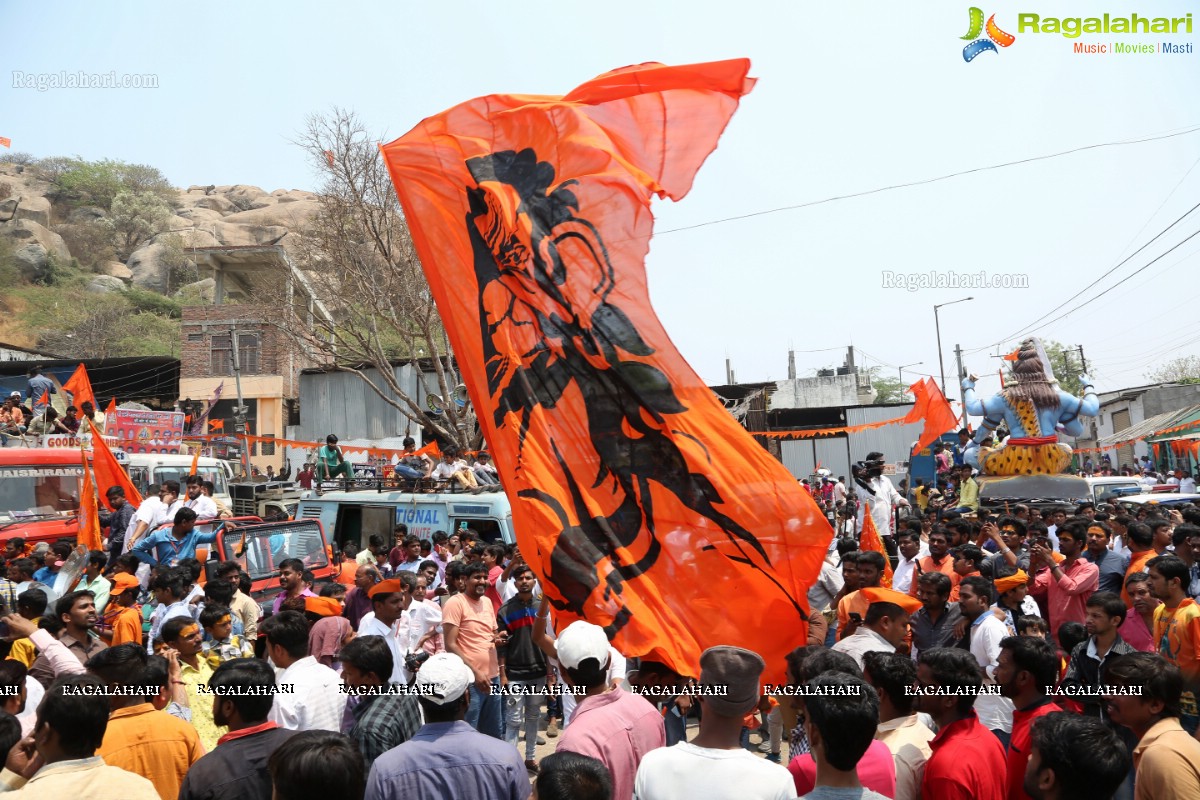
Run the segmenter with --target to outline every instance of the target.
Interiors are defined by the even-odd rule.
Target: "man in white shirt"
[[[863,663],[863,655],[868,652],[895,652],[908,632],[909,616],[922,608],[922,604],[914,598],[891,589],[880,587],[870,587],[860,590],[869,603],[862,624],[850,635],[836,642],[831,649],[851,656],[861,670]]]
[[[308,624],[303,614],[293,611],[285,611],[263,620],[259,634],[266,639],[268,657],[276,668],[278,689],[268,719],[280,727],[296,731],[319,730],[340,732],[347,697],[342,688],[342,680],[336,672],[307,654],[308,642]]]
[[[858,530],[862,530],[864,513],[869,509],[877,531],[881,537],[889,537],[893,535],[892,522],[892,509],[898,506],[909,506],[908,501],[901,496],[888,477],[882,475],[883,453],[873,452],[868,454],[865,462],[855,468],[855,490],[859,503],[857,522]]]
[[[215,501],[203,493],[203,477],[197,474],[188,476],[186,480],[186,499],[184,506],[196,511],[198,520],[217,519],[219,513]]]
[[[847,490],[845,485],[843,476],[839,476],[833,486],[833,501],[836,508],[840,508],[844,505],[847,498]]]
[[[992,586],[988,579],[980,576],[971,576],[962,579],[960,586],[959,606],[963,616],[969,620],[970,652],[984,672],[985,693],[978,697],[975,706],[981,724],[996,734],[1006,746],[1012,727],[1014,706],[1011,700],[1000,695],[994,680],[994,672],[999,663],[1001,641],[1009,635],[1007,626],[990,611]]]
[[[1174,474],[1177,479],[1180,493],[1196,493],[1196,483],[1193,477],[1182,470],[1176,470]]]
[[[403,585],[399,578],[392,578],[377,583],[367,591],[372,603],[372,611],[364,615],[358,624],[358,636],[378,636],[384,639],[392,653],[393,661],[393,669],[389,682],[403,685],[407,684],[407,676],[404,664],[404,656],[409,652],[398,628],[398,622],[405,607]]]
[[[125,537],[124,552],[128,552],[137,541],[166,522],[173,521],[176,513],[184,505],[179,497],[180,487],[178,481],[168,480],[163,482],[158,491],[158,496],[151,496],[144,499],[131,520]]]
[[[453,479],[465,488],[475,488],[479,486],[475,475],[464,461],[457,459],[456,452],[448,450],[443,453],[442,460],[433,471],[431,477],[438,480],[448,480]]]
[[[700,686],[720,686],[724,694],[702,695],[697,699],[702,709],[699,734],[691,741],[653,750],[643,756],[638,766],[634,783],[633,800],[691,800],[702,797],[706,800],[782,800],[795,797],[795,784],[787,768],[761,758],[740,747],[741,728],[740,719],[757,707],[761,694],[761,676],[766,664],[758,654],[740,648],[720,646],[707,649],[700,657]]]
[[[929,556],[928,545],[921,541],[920,534],[911,530],[902,530],[897,537],[897,545],[899,557],[892,579],[892,588],[901,593],[909,593],[914,577],[914,570],[919,559]]]

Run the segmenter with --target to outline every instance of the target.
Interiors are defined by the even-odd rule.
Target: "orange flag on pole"
[[[80,447],[83,470],[83,477],[78,515],[78,527],[77,542],[84,545],[90,550],[103,550],[99,522],[98,503],[95,484],[90,470],[86,451]]]
[[[0,145],[7,148],[11,148],[11,139],[7,137],[0,137]]]
[[[114,510],[109,502],[106,494],[109,488],[115,485],[123,488],[127,502],[137,507],[142,503],[143,498],[126,471],[119,463],[109,448],[102,435],[91,420],[85,418],[91,429],[92,436],[93,464],[98,492],[102,503],[110,510]]]
[[[893,573],[889,558],[875,524],[872,515],[868,510],[863,516],[863,525],[860,534],[859,547],[861,551],[874,551],[879,553],[884,557],[885,567],[880,586],[891,589]]]
[[[117,402],[115,396],[110,399],[110,402],[104,412],[106,417],[111,414],[117,410]]]
[[[201,451],[201,447],[197,445],[194,453],[189,472],[189,476],[193,476],[197,474],[198,470],[198,463]]]
[[[77,408],[84,402],[91,402],[94,408],[96,402],[85,366],[81,362],[68,381],[62,385],[64,391],[71,393],[72,397],[72,402]]]
[[[931,378],[926,378],[913,384],[909,388],[915,399],[914,406],[905,418],[906,424],[924,420],[924,426],[914,452],[921,450],[936,441],[942,435],[957,428],[958,419],[936,382]]]
[[[1006,353],[1002,358],[1007,361],[1014,362],[1018,360],[1021,348],[1019,347],[1007,355]]]
[[[42,395],[38,400],[36,405],[41,406],[45,406],[49,405],[50,401],[50,395],[48,390],[44,390]]]
[[[650,63],[606,73],[562,97],[499,95],[472,100],[427,120],[382,150],[481,426],[510,495],[521,548],[554,606],[559,630],[578,617],[605,626],[619,651],[663,661],[685,675],[697,676],[699,655],[708,646],[731,643],[758,651],[768,663],[764,681],[783,680],[785,654],[806,636],[807,590],[818,574],[832,532],[814,502],[787,471],[745,432],[680,355],[650,305],[644,261],[653,231],[652,196],[681,200],[752,83],[746,59],[675,67]],[[751,616],[771,625],[745,624]]]
[[[435,459],[441,457],[441,452],[436,440],[415,451],[415,454],[420,455],[427,455]]]
[[[208,423],[210,429],[215,431],[219,430],[223,431],[224,425],[224,419],[219,419],[217,420],[210,420]]]

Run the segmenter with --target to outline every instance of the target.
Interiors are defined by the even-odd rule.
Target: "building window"
[[[204,334],[200,333],[195,333],[191,334],[188,334],[187,340],[190,342],[201,342],[205,339]]]
[[[212,336],[211,353],[211,374],[215,376],[228,375],[232,374],[231,334],[216,334]]]
[[[261,374],[261,340],[259,334],[238,333],[238,358],[240,371],[244,374]],[[232,337],[229,333],[212,335],[211,356],[211,375],[233,375]]]

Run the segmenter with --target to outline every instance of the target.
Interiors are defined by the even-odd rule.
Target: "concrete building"
[[[1099,394],[1101,411],[1097,417],[1082,417],[1085,434],[1076,438],[1076,447],[1081,448],[1105,447],[1110,454],[1114,467],[1131,463],[1151,453],[1145,441],[1119,447],[1108,447],[1105,442],[1120,439],[1116,434],[1139,425],[1147,420],[1181,410],[1200,403],[1200,385],[1167,383],[1133,387]]]

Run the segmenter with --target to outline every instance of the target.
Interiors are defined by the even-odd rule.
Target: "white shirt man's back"
[[[297,731],[318,730],[340,732],[346,697],[342,690],[342,680],[334,670],[316,661],[315,657],[307,656],[278,672],[277,682],[278,692],[274,697],[274,702],[268,719],[281,727]]]

